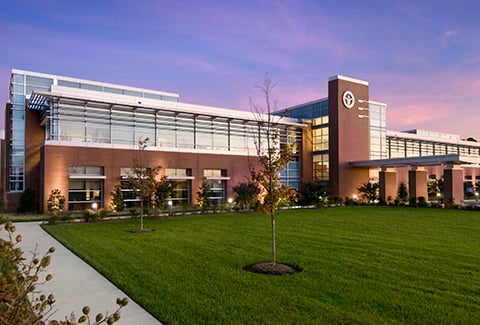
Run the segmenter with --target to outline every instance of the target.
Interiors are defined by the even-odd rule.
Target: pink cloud
[[[480,104],[478,97],[478,89],[480,89],[480,79],[473,73],[462,73],[455,69],[449,69],[428,74],[409,76],[400,75],[379,77],[383,84],[379,86],[381,94],[375,99],[371,94],[371,99],[388,103],[387,114],[388,128],[398,130],[418,128],[458,134],[464,137],[472,136],[480,138],[480,132],[478,125],[480,118],[476,111]],[[371,89],[376,86],[371,85]]]

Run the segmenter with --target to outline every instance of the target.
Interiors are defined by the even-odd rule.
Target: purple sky
[[[280,108],[326,97],[328,77],[340,74],[368,81],[370,85],[370,99],[388,103],[387,127],[392,130],[403,130],[415,128],[447,132],[480,139],[480,35],[480,1],[474,0],[325,1],[319,0],[266,1],[240,0],[219,1],[107,0],[90,1],[36,0],[1,0],[0,8],[0,108],[6,103],[9,75],[12,68],[29,70],[179,93],[182,102],[247,110],[249,97],[261,96],[254,86],[261,83],[266,72],[278,84],[273,94]]]

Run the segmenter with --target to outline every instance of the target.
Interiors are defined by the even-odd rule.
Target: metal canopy
[[[349,162],[351,166],[357,168],[389,168],[411,166],[423,166],[446,165],[454,165],[469,164],[480,165],[480,157],[475,157],[457,154],[450,154],[446,155],[424,156],[416,157],[400,158],[354,161]]]

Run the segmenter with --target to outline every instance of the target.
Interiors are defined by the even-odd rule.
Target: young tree
[[[110,195],[111,195],[112,199],[111,206],[112,210],[119,212],[124,210],[125,208],[125,204],[123,196],[121,189],[121,185],[117,184],[114,188]]]
[[[255,115],[259,125],[258,132],[255,134],[257,154],[261,168],[256,174],[255,177],[263,195],[263,201],[261,208],[264,213],[270,216],[271,222],[271,264],[276,264],[276,215],[275,213],[280,202],[289,197],[289,188],[280,182],[280,172],[284,170],[287,163],[292,160],[292,149],[287,143],[280,143],[281,130],[278,124],[282,116],[272,114],[277,109],[276,102],[271,103],[271,95],[272,89],[276,86],[267,74],[262,85],[257,86],[264,96],[265,102],[265,107],[263,108],[250,98],[250,108]]]
[[[166,208],[168,200],[172,197],[173,191],[173,185],[172,181],[169,181],[166,176],[162,176],[160,180],[157,184],[155,192],[155,204],[158,209],[162,209]]]
[[[408,199],[408,192],[407,187],[403,182],[401,183],[400,184],[398,190],[398,200],[402,202],[406,202]]]
[[[201,208],[203,213],[204,213],[211,207],[212,203],[210,200],[210,196],[211,197],[213,193],[212,192],[209,184],[204,182],[197,193],[197,202],[198,204]]]
[[[61,190],[57,189],[53,189],[51,192],[47,201],[47,209],[48,213],[55,217],[63,213],[65,206],[65,201],[66,203],[65,197],[61,194]]]
[[[143,222],[144,204],[146,200],[149,205],[152,201],[157,185],[157,181],[156,179],[162,166],[150,167],[145,166],[143,159],[144,151],[148,144],[149,138],[144,139],[139,141],[139,147],[140,153],[134,160],[133,174],[128,177],[128,181],[134,192],[140,199],[140,231],[144,230]]]

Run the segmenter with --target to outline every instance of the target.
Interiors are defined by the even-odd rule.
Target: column
[[[385,168],[381,168],[383,169],[379,172],[380,200],[382,202],[388,202],[389,196],[394,200],[397,196],[397,175],[396,171],[389,171]]]
[[[409,198],[417,200],[420,197],[424,197],[426,201],[428,198],[428,175],[426,170],[420,169],[416,166],[412,166],[409,172]]]
[[[463,169],[454,165],[447,165],[444,171],[444,193],[445,207],[448,208],[452,207],[455,205],[464,205],[464,188],[463,184],[464,178],[464,173]]]

